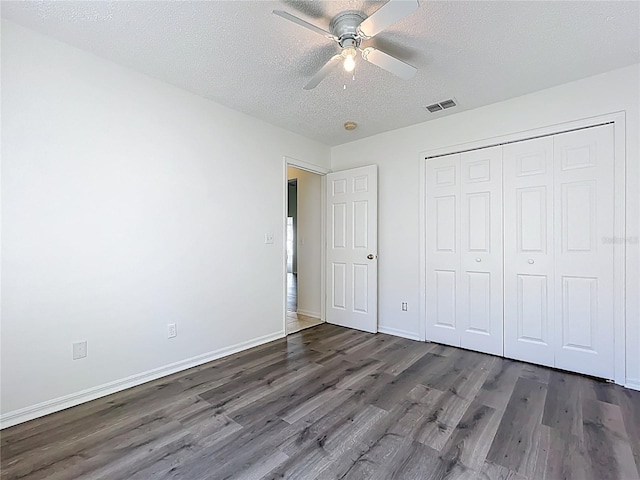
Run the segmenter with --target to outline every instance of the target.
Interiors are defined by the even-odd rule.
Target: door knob
[[[371,260],[375,258],[375,255],[373,254],[368,254],[367,257],[367,259]]]
[[[534,260],[533,259],[529,259],[528,262],[530,264],[534,264]]]
[[[477,262],[481,262],[481,257],[480,259],[479,257],[474,260]]]

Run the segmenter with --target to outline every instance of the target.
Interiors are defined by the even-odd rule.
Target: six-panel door
[[[327,235],[326,316],[327,322],[373,333],[377,332],[377,166],[367,166],[328,174],[326,195]]]

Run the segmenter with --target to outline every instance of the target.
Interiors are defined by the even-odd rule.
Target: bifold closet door
[[[553,175],[554,171],[553,154],[553,137],[549,136],[510,144],[503,146],[504,200],[504,320],[504,356],[511,358],[553,367],[555,360],[553,253],[554,244],[553,217]]]
[[[505,272],[504,349],[507,357],[609,379],[614,378],[613,271],[613,242],[606,242],[614,234],[614,172],[613,125],[606,125],[510,144],[504,146],[504,219],[505,231],[504,250]]]
[[[461,347],[496,355],[503,355],[503,244],[502,221],[502,147],[498,146],[462,153],[460,157],[460,170],[461,174],[460,191],[460,277],[458,294],[460,342]]]
[[[427,161],[427,340],[498,355],[503,355],[502,244],[502,199],[501,146],[446,156]]]
[[[427,340],[460,347],[460,330],[458,322],[458,300],[460,260],[460,222],[459,207],[460,185],[460,154],[454,154],[426,161],[427,206],[426,204],[427,244],[426,300],[427,304]]]
[[[556,367],[572,371],[609,379],[614,379],[613,269],[614,262],[612,240],[614,233],[614,170],[613,125],[609,124],[561,134],[554,135],[554,198],[555,307]]]

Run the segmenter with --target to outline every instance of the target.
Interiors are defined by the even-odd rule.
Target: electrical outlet
[[[407,302],[402,302],[401,305],[401,309],[402,311],[406,311],[408,310],[408,306]]]
[[[72,344],[73,350],[73,360],[76,360],[81,359],[87,357],[87,341],[83,341],[81,342],[77,342]]]
[[[273,244],[274,242],[274,235],[272,234],[265,234],[264,237],[264,243],[267,244]]]
[[[167,325],[168,333],[168,338],[173,338],[177,336],[177,327],[175,323],[173,323]]]

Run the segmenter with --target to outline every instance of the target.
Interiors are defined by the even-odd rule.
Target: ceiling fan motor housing
[[[343,48],[357,48],[360,44],[361,38],[356,28],[367,18],[363,13],[355,11],[346,11],[335,16],[329,24],[330,33],[336,37],[339,45]]]

